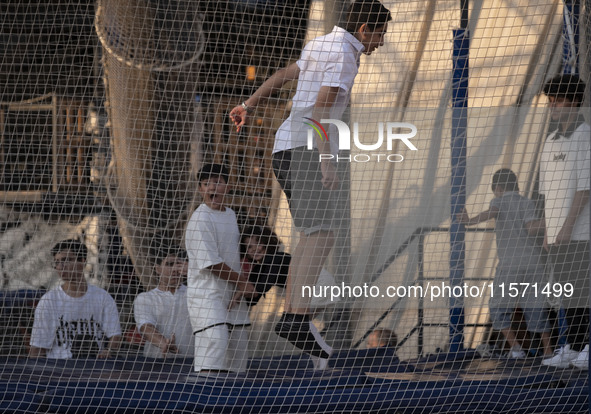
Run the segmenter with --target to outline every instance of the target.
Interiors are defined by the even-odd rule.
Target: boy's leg
[[[318,150],[310,151],[303,147],[290,150],[288,182],[281,185],[285,190],[289,189],[290,209],[296,227],[303,233],[293,253],[286,289],[286,311],[275,329],[276,333],[307,353],[322,358],[328,358],[332,351],[311,323],[309,315],[310,298],[302,298],[302,285],[314,286],[334,243],[332,228],[334,207],[331,192],[323,187]]]
[[[523,309],[528,331],[534,333],[540,333],[543,349],[543,353],[545,357],[551,357],[553,354],[553,350],[551,344],[550,327],[548,314],[545,308],[534,308],[524,307]]]
[[[562,303],[566,313],[567,329],[567,340],[573,350],[580,352],[589,342],[589,322],[588,318],[589,310],[589,241],[571,241],[570,243],[559,245],[550,246],[550,259],[554,265],[554,274],[556,282],[564,287],[568,283],[573,288],[572,295],[562,297]]]
[[[549,331],[545,332],[541,332],[541,339],[543,347],[543,351],[544,357],[551,357],[553,354],[553,350],[551,342],[551,336]]]
[[[513,313],[514,313],[514,308],[506,307],[506,304],[497,306],[489,304],[489,310],[492,323],[492,328],[501,332],[508,345],[514,350],[522,349],[518,341],[516,335],[511,326]]]
[[[229,339],[229,334],[227,324],[221,324],[206,329],[196,333],[195,336],[194,371],[197,372],[204,370],[228,370],[229,368],[226,364],[226,354],[228,349]]]
[[[285,312],[275,329],[277,334],[312,356],[322,359],[328,359],[332,353],[332,348],[323,339],[311,321],[309,307],[311,298],[302,296],[302,287],[315,285],[334,243],[333,233],[329,231],[318,231],[309,235],[302,234],[292,256],[286,289],[286,295]],[[327,365],[324,360],[315,365],[320,368]]]
[[[273,159],[274,172],[288,200],[292,217],[296,227],[300,232],[300,237],[298,243],[293,251],[286,288],[286,298],[285,311],[289,313],[302,314],[308,314],[310,298],[302,298],[302,286],[314,286],[319,276],[323,266],[334,245],[334,236],[333,232],[335,203],[334,192],[325,188],[322,183],[322,174],[318,150],[311,151],[302,146],[294,149],[274,154]]]
[[[512,328],[505,328],[507,329],[502,329],[501,331],[504,337],[510,346],[515,349],[520,348],[521,348],[521,344],[518,341],[515,332]]]
[[[249,353],[248,349],[248,328],[244,326],[229,326],[229,340],[228,349],[226,355],[226,365],[228,369],[234,372],[245,372],[247,367]]]
[[[273,154],[272,165],[275,176],[282,189],[286,196],[289,205],[291,206],[291,181],[290,177],[291,151],[289,150],[284,151]]]
[[[285,311],[289,313],[302,314],[309,314],[310,297],[303,297],[302,292],[303,286],[314,286],[317,281],[324,264],[334,244],[334,237],[332,231],[319,231],[309,235],[301,233],[299,241],[292,255],[286,289],[286,296]]]
[[[528,332],[536,334],[540,333],[544,357],[550,357],[554,354],[551,344],[551,329],[545,296],[539,293],[538,288],[540,290],[546,280],[546,271],[544,266],[540,265],[519,274],[515,281],[526,287],[519,292],[519,304],[522,309]]]
[[[323,339],[312,322],[309,315],[302,315],[290,313],[284,313],[275,328],[275,332],[281,337],[285,338],[295,346],[312,356],[324,359],[328,359],[332,353],[332,348]]]

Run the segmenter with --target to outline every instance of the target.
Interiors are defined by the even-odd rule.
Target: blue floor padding
[[[341,351],[332,357],[327,371],[314,372],[308,356],[290,355],[252,360],[246,374],[198,375],[192,372],[191,361],[159,362],[142,358],[109,360],[49,360],[7,359],[0,361],[0,412],[13,413],[234,413],[238,414],[279,413],[454,413],[588,413],[589,395],[587,373],[572,369],[560,370],[543,367],[538,359],[515,360],[501,359],[481,359],[475,353],[443,354],[408,362],[400,362],[391,349]]]

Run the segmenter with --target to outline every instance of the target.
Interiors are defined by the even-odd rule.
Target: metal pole
[[[452,110],[451,153],[451,221],[449,236],[450,236],[450,285],[452,289],[456,286],[462,286],[464,281],[465,235],[465,227],[458,223],[456,217],[465,207],[466,189],[466,143],[468,92],[469,47],[468,14],[467,1],[463,0],[462,5],[462,14],[461,23],[462,27],[453,31],[453,65]],[[463,350],[464,338],[464,307],[463,298],[451,295],[450,300],[449,349],[451,353]]]
[[[417,317],[418,334],[417,341],[418,356],[423,357],[424,343],[424,300],[422,295],[419,295],[419,303]],[[419,237],[418,244],[418,274],[417,285],[423,287],[424,283],[424,249],[425,235],[421,233]]]
[[[580,1],[578,0],[564,0],[563,15],[563,26],[562,30],[563,42],[563,62],[562,73],[567,74],[579,74],[579,31]]]
[[[585,68],[585,73],[587,74],[586,83],[587,85],[591,84],[590,80],[591,66],[591,51],[588,44],[591,42],[591,0],[586,0],[583,2],[584,6],[583,19],[585,31],[584,34],[584,38],[587,45],[584,62]],[[585,94],[586,94],[584,103],[587,107],[591,106],[591,87],[587,86]],[[588,388],[589,411],[591,413],[591,390]],[[591,368],[588,371],[588,383],[591,383]],[[591,314],[590,317],[590,324],[589,328],[591,332]],[[589,367],[591,367],[591,360],[589,363]],[[591,285],[590,287],[590,297],[591,295]]]

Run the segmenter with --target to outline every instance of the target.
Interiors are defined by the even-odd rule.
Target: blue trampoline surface
[[[198,375],[192,372],[191,361],[158,362],[142,358],[103,360],[51,360],[1,359],[0,392],[0,412],[15,413],[341,413],[577,413],[588,412],[589,395],[587,373],[572,369],[559,370],[541,366],[539,359],[514,360],[480,358],[476,353],[440,354],[409,362],[400,362],[391,349],[341,351],[331,358],[329,369],[319,372],[313,371],[311,362],[304,354],[252,360],[246,374],[221,374]]]

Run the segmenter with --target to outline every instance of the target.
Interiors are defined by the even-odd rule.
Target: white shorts
[[[248,326],[244,325],[235,326],[228,324],[218,324],[195,333],[195,355],[194,367],[195,373],[204,370],[227,370],[235,372],[242,372],[246,371],[248,359]]]

